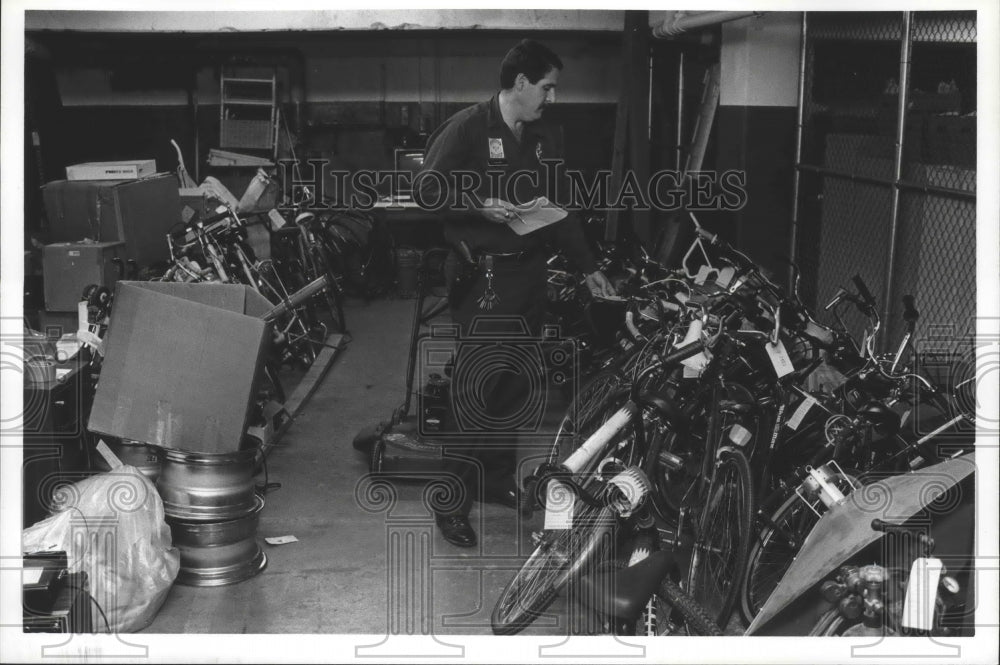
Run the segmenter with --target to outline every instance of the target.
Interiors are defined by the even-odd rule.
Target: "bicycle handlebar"
[[[675,365],[683,361],[696,355],[705,349],[706,345],[704,341],[698,340],[682,347],[669,354],[658,362],[652,364],[638,374],[632,384],[630,392],[630,401],[637,402],[639,398],[639,387],[643,380],[655,371],[670,366]]]
[[[330,285],[330,279],[326,274],[314,280],[299,290],[289,296],[282,302],[275,306],[261,317],[267,322],[271,322],[301,304],[310,297],[318,293]]]
[[[707,241],[711,244],[715,244],[718,238],[717,234],[712,233],[700,226],[696,226],[696,231],[699,237]]]

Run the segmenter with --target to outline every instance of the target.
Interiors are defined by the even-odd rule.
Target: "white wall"
[[[798,12],[770,12],[760,16],[723,24],[722,29],[720,104],[730,106],[797,106],[801,26],[802,14]]]

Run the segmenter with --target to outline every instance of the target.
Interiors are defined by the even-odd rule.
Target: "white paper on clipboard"
[[[512,208],[516,213],[515,217],[506,224],[518,235],[527,235],[547,226],[562,220],[568,215],[567,211],[549,201],[546,197],[542,196],[528,203],[514,206],[500,199],[487,199],[486,206],[502,206],[506,208]]]

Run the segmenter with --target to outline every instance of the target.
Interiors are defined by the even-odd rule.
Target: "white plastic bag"
[[[178,573],[180,562],[179,551],[172,546],[170,529],[165,521],[162,502],[153,484],[135,467],[126,465],[55,490],[55,514],[23,531],[22,548],[24,552],[63,551],[67,553],[70,572],[86,571],[89,591],[103,610],[112,632],[133,632],[146,627],[155,617]],[[99,613],[95,611],[96,630],[103,631],[105,627]]]

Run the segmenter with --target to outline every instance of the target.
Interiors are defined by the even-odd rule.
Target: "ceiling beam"
[[[31,10],[25,12],[25,29],[29,31],[71,31],[112,33],[151,32],[206,33],[229,32],[414,30],[550,30],[620,32],[624,12],[600,10],[454,10],[252,11],[74,11]]]

